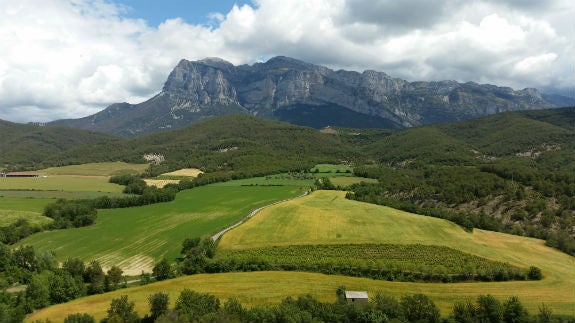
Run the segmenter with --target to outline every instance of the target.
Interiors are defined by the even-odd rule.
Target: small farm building
[[[39,177],[39,175],[38,174],[28,173],[2,173],[2,177]]]
[[[356,303],[354,302],[363,303],[367,303],[368,301],[368,293],[365,291],[345,291],[345,297],[348,303]]]

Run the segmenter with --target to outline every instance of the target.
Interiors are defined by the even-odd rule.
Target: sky
[[[116,102],[140,103],[159,93],[170,72],[181,59],[198,60],[207,57],[219,57],[235,64],[252,64],[279,55],[288,56],[334,69],[383,71],[392,76],[410,81],[428,81],[451,80],[492,84],[520,89],[533,87],[549,91],[553,89],[573,91],[575,84],[575,29],[572,22],[575,15],[575,1],[569,0],[254,0],[0,0],[0,119],[16,122],[42,122],[59,119],[84,117],[95,113]]]

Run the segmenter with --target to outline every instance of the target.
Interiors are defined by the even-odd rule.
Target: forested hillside
[[[574,254],[575,198],[575,142],[572,137],[575,130],[575,108],[505,113],[468,121],[400,130],[358,129],[329,128],[322,131],[244,115],[232,115],[211,119],[186,128],[132,139],[117,139],[98,134],[57,127],[42,127],[1,123],[0,163],[13,169],[42,167],[108,161],[146,162],[144,155],[155,156],[145,176],[151,176],[185,167],[198,168],[205,172],[199,179],[205,182],[250,177],[295,170],[306,171],[318,163],[342,163],[352,165],[357,175],[379,179],[379,184],[361,184],[353,187],[349,198],[391,206],[418,213],[447,218],[469,229],[476,227],[546,239],[549,245]]]
[[[362,146],[365,152],[372,152],[373,164],[356,168],[356,174],[379,179],[379,184],[357,184],[347,196],[354,199],[387,205],[422,214],[450,219],[469,229],[475,227],[546,239],[549,245],[575,255],[575,243],[573,239],[575,220],[575,175],[573,171],[575,167],[575,143],[573,139],[575,115],[573,108],[563,109],[501,114],[485,118],[451,124],[409,129],[391,134]]]
[[[318,163],[337,163],[357,161],[361,156],[354,147],[342,144],[337,137],[309,128],[296,126],[282,122],[266,120],[244,115],[230,115],[213,119],[182,129],[127,140],[110,142],[90,148],[81,147],[68,151],[65,155],[56,156],[48,161],[54,164],[74,162],[79,163],[94,161],[120,160],[138,163],[145,162],[143,156],[147,154],[162,155],[163,163],[152,167],[150,175],[181,168],[192,167],[198,168],[209,174],[214,173],[235,178],[261,175],[293,170],[306,170]]]
[[[80,129],[58,126],[46,126],[18,124],[0,120],[0,170],[4,167],[10,169],[33,168],[42,168],[48,165],[44,162],[74,147],[82,146],[87,147],[96,144],[113,140],[114,136]]]

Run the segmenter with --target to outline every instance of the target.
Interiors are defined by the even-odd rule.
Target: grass
[[[18,198],[0,197],[0,210],[10,210],[25,211],[37,213],[42,213],[46,205],[54,201],[53,199],[47,199],[25,198]]]
[[[344,165],[326,164],[318,164],[314,167],[309,171],[313,173],[315,172],[322,173],[342,173],[351,172],[352,168],[348,166]]]
[[[319,244],[353,244],[376,243],[440,245],[485,258],[521,267],[537,266],[543,271],[544,279],[540,281],[495,283],[456,284],[451,291],[435,284],[406,284],[406,291],[421,292],[427,294],[435,299],[445,299],[447,296],[436,294],[440,291],[451,294],[449,298],[474,297],[481,294],[491,294],[506,297],[515,295],[528,302],[530,308],[535,308],[543,302],[547,303],[556,313],[575,314],[575,258],[545,246],[542,240],[533,239],[476,229],[473,233],[468,233],[453,223],[439,219],[421,216],[385,207],[344,199],[345,192],[327,191],[317,191],[309,196],[284,203],[264,210],[241,226],[225,234],[219,244],[219,248],[226,250],[237,250],[277,246]]]
[[[298,195],[299,189],[292,187],[219,187],[208,186],[180,192],[173,202],[123,209],[99,210],[96,224],[88,227],[47,232],[36,234],[20,242],[21,245],[33,245],[37,251],[55,250],[58,259],[62,261],[68,258],[76,257],[86,261],[96,259],[105,267],[116,265],[129,274],[139,274],[142,270],[150,271],[155,261],[165,257],[172,261],[179,256],[181,244],[185,238],[205,236],[216,232],[240,220],[252,210],[275,201]]]
[[[24,219],[33,225],[42,225],[52,221],[50,218],[42,216],[43,208],[48,204],[54,201],[53,199],[16,198],[0,197],[0,227],[8,226],[20,219]]]
[[[188,276],[157,283],[84,298],[38,311],[27,318],[26,323],[49,318],[54,321],[62,321],[70,313],[87,312],[99,319],[104,317],[112,299],[125,294],[136,303],[136,309],[142,317],[148,310],[147,296],[163,291],[170,295],[170,308],[174,305],[177,296],[185,288],[215,295],[223,301],[230,297],[236,298],[246,306],[277,304],[285,297],[311,294],[323,301],[334,302],[337,286],[345,285],[348,290],[367,290],[371,296],[378,292],[397,297],[408,294],[423,293],[431,297],[441,310],[443,316],[448,316],[454,302],[466,299],[474,300],[478,295],[490,294],[503,301],[512,296],[518,296],[531,314],[536,314],[541,303],[548,305],[555,314],[575,315],[575,263],[574,258],[544,246],[543,241],[480,230],[468,233],[452,223],[443,220],[415,215],[376,205],[346,200],[343,192],[318,191],[308,196],[265,209],[244,224],[223,236],[220,247],[230,249],[292,244],[299,241],[303,244],[331,244],[372,242],[441,245],[486,258],[505,262],[522,267],[534,265],[542,269],[544,276],[543,281],[528,281],[446,284],[391,282],[341,276],[294,272],[268,272],[234,273]],[[223,188],[212,186],[213,194]],[[263,189],[256,186],[242,189]]]
[[[5,210],[0,210],[0,227],[4,227],[16,222],[21,219],[27,220],[29,224],[34,225],[43,225],[51,222],[51,219],[40,214],[36,212],[23,211]]]
[[[73,192],[94,192],[117,193],[121,193],[123,187],[119,185],[110,183],[108,182],[108,178],[103,176],[87,177],[80,177],[72,175],[53,175],[55,176],[28,178],[0,178],[0,191],[20,190],[29,191],[50,191]]]
[[[325,302],[335,302],[336,298],[335,292],[340,285],[345,285],[348,290],[366,290],[371,296],[380,293],[396,297],[416,293],[424,293],[431,297],[441,311],[442,316],[447,316],[451,311],[454,303],[463,299],[475,300],[478,294],[475,290],[480,287],[482,292],[488,293],[504,301],[512,294],[508,290],[517,291],[512,295],[518,295],[522,303],[532,315],[537,314],[539,305],[543,302],[552,308],[555,314],[575,314],[568,301],[555,296],[552,288],[539,289],[545,294],[531,294],[521,290],[532,282],[434,284],[424,283],[400,283],[342,276],[295,272],[254,272],[246,273],[204,274],[182,277],[148,285],[135,287],[104,294],[86,297],[66,303],[53,306],[37,311],[26,318],[25,322],[43,321],[48,318],[55,322],[62,322],[67,315],[79,312],[86,312],[94,316],[97,321],[104,317],[112,299],[118,298],[122,295],[128,295],[129,301],[135,302],[135,310],[142,316],[149,312],[147,296],[160,292],[168,293],[172,309],[180,292],[185,288],[217,296],[223,302],[232,297],[237,299],[245,306],[250,307],[258,305],[278,305],[285,297],[310,294]]]
[[[352,185],[353,184],[357,184],[362,182],[369,183],[376,183],[379,181],[376,179],[367,178],[352,176],[344,176],[340,177],[330,177],[330,180],[333,185],[343,187],[348,187]]]
[[[295,176],[287,174],[277,174],[279,175],[274,175],[259,177],[237,180],[213,184],[213,186],[219,187],[234,186],[289,186],[307,188],[314,185],[315,178],[307,178]]]
[[[121,162],[104,162],[102,163],[90,163],[79,165],[73,165],[49,168],[32,172],[33,173],[48,175],[72,175],[95,176],[110,176],[127,173],[134,174],[139,174],[144,172],[148,168],[149,164],[132,164]]]
[[[200,170],[195,168],[185,168],[187,169],[182,169],[167,173],[162,174],[162,176],[167,176],[186,177],[197,177],[198,175],[204,173]]]

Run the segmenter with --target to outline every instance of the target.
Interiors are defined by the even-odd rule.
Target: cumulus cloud
[[[573,69],[574,46],[571,22],[574,6],[571,0],[528,1],[520,0],[445,1],[409,0],[404,1],[386,0],[256,0],[252,5],[234,6],[228,12],[208,14],[212,23],[205,25],[193,25],[178,17],[166,20],[157,27],[151,27],[145,20],[124,18],[127,8],[107,0],[2,0],[0,7],[0,119],[21,122],[83,117],[92,114],[115,102],[139,103],[159,92],[170,70],[183,58],[194,60],[212,56],[220,57],[237,64],[251,63],[277,55],[284,55],[331,67],[359,70],[374,69],[411,81],[448,79],[495,84],[517,88],[532,87],[572,87],[574,82]]]

